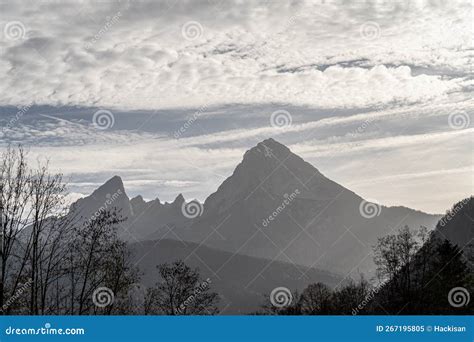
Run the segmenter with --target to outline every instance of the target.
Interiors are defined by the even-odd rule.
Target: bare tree
[[[410,230],[408,226],[404,226],[395,234],[379,238],[378,243],[374,248],[374,261],[377,267],[377,274],[381,283],[387,282],[390,286],[389,290],[392,296],[396,293],[403,296],[403,301],[409,302],[413,292],[412,276],[413,266],[412,262],[420,246],[415,238],[415,234]]]
[[[351,279],[343,286],[334,291],[332,298],[333,313],[340,315],[347,315],[354,314],[354,310],[358,310],[358,307],[362,304],[369,306],[374,292],[370,292],[374,290],[370,285],[368,281],[361,275],[360,280],[357,282]],[[362,310],[364,310],[366,306],[362,306]]]
[[[138,281],[138,270],[130,264],[130,257],[126,243],[118,240],[117,233],[117,225],[124,220],[120,217],[116,211],[102,211],[83,224],[74,228],[74,239],[69,242],[69,254],[67,258],[67,277],[69,284],[69,314],[89,314],[93,313],[112,314],[114,306],[112,302],[104,308],[94,305],[93,298],[94,291],[100,287],[108,287],[112,292],[114,297],[126,297],[126,293],[130,285]]]
[[[2,160],[0,166],[0,204],[1,210],[0,214],[1,220],[1,247],[0,251],[1,255],[0,304],[3,313],[6,308],[4,307],[6,297],[12,297],[20,284],[24,279],[25,259],[22,264],[16,260],[19,256],[14,252],[14,248],[19,247],[19,236],[22,230],[28,223],[32,213],[32,209],[27,207],[23,204],[29,202],[31,198],[30,176],[26,164],[25,152],[22,148],[15,149],[8,147],[6,151],[1,155]],[[28,250],[28,246],[25,246],[26,250]]]
[[[32,282],[30,294],[30,314],[44,314],[47,309],[47,296],[48,290],[57,277],[63,276],[59,273],[59,263],[62,259],[64,251],[64,239],[70,226],[70,219],[66,215],[65,199],[66,191],[66,185],[62,179],[62,175],[58,174],[51,175],[48,170],[48,165],[47,163],[32,172],[31,178],[32,200],[31,198],[32,212],[32,222],[28,229],[30,231],[31,249],[28,254],[29,260],[30,277]]]
[[[218,294],[214,292],[210,292],[210,278],[201,282],[199,273],[197,269],[193,270],[181,260],[171,264],[162,264],[157,266],[161,280],[156,287],[148,290],[145,305],[146,314],[185,315],[212,315],[218,313],[217,303],[219,299]]]
[[[303,314],[312,315],[320,314],[318,315],[330,314],[332,309],[332,292],[330,288],[326,285],[322,283],[316,283],[308,286],[302,293],[299,300],[299,305],[301,306],[301,310]]]
[[[67,313],[74,314],[97,313],[110,314],[114,311],[112,305],[102,309],[92,304],[92,293],[98,285],[108,286],[118,296],[126,297],[124,293],[130,284],[138,280],[138,272],[130,263],[130,257],[126,243],[118,240],[116,225],[123,220],[114,212],[102,212],[86,222],[75,210],[70,210],[66,201],[67,190],[61,174],[50,174],[47,162],[32,168],[28,166],[26,155],[22,147],[14,148],[9,147],[2,155],[0,166],[0,229],[1,236],[0,253],[0,308],[2,313],[55,314]]]

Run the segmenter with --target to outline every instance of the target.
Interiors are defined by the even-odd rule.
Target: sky
[[[273,137],[312,164],[328,177],[368,199],[387,205],[403,205],[432,213],[443,213],[456,202],[473,193],[473,114],[474,110],[472,64],[473,13],[471,1],[275,1],[167,0],[163,1],[36,1],[0,2],[0,150],[13,143],[25,144],[32,160],[50,160],[51,169],[64,173],[70,185],[71,198],[85,196],[113,175],[120,175],[130,196],[141,194],[148,199],[173,200],[180,192],[188,199],[204,200],[230,175],[246,151],[262,140]]]

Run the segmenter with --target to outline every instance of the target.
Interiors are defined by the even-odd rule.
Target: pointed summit
[[[184,196],[180,193],[175,199],[172,203],[174,205],[181,206],[185,201]]]
[[[416,227],[422,225],[431,226],[437,217],[407,209],[391,209],[384,206],[379,215],[370,218],[361,210],[364,199],[348,189],[326,177],[313,166],[294,153],[286,146],[272,139],[266,139],[246,152],[243,159],[231,176],[224,181],[217,190],[206,199],[203,213],[199,220],[195,220],[187,232],[194,235],[194,241],[207,244],[221,249],[265,258],[285,260],[286,255],[281,255],[282,249],[295,263],[313,267],[315,260],[329,269],[346,274],[357,268],[364,272],[373,272],[375,266],[367,256],[379,237],[383,236],[402,223]],[[213,234],[213,227],[219,227],[219,235]],[[349,229],[354,235],[346,234]]]
[[[283,144],[277,141],[272,138],[269,138],[262,141],[257,144],[256,148],[262,147],[267,148],[269,148],[278,152],[290,152],[290,150]]]
[[[341,192],[342,187],[323,176],[316,168],[292,152],[289,148],[273,139],[269,138],[259,143],[245,153],[242,161],[236,168],[231,176],[224,181],[216,192],[208,197],[205,202],[206,212],[214,208],[220,212],[228,209],[237,201],[247,199],[251,196],[255,198],[267,199],[269,195],[275,198],[279,198],[298,190],[307,197],[315,197],[318,192],[328,197]]]
[[[145,202],[142,196],[140,195],[139,195],[135,197],[130,200],[132,204],[133,205],[138,204],[136,205],[140,205],[145,204]]]
[[[263,158],[274,159],[275,162],[285,159],[288,155],[292,153],[286,146],[282,144],[271,138],[270,138],[258,143],[258,144],[254,147],[247,151],[244,156],[244,162],[247,160],[254,160]]]
[[[110,196],[115,193],[125,193],[124,185],[122,179],[118,176],[114,176],[108,180],[101,186],[94,191],[92,195],[92,196],[96,197],[101,198],[108,196]]]
[[[131,215],[132,211],[129,199],[125,191],[122,179],[118,176],[114,176],[108,180],[98,188],[89,196],[80,199],[70,206],[73,210],[81,213],[81,216],[88,218],[101,208],[109,210],[119,210],[122,217],[127,218]]]

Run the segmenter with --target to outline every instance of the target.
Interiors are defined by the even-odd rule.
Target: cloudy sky
[[[163,1],[54,1],[0,2],[0,150],[10,143],[25,143],[32,159],[50,158],[52,167],[67,175],[74,198],[86,194],[115,174],[122,176],[129,194],[170,201],[179,193],[203,200],[230,174],[246,150],[269,136],[287,145],[329,177],[364,197],[388,205],[404,205],[429,212],[442,213],[455,202],[473,193],[473,114],[472,31],[473,16],[471,1],[351,1],[231,1],[211,0],[193,1],[167,0]]]

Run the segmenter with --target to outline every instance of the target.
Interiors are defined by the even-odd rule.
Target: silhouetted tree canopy
[[[217,293],[210,291],[211,279],[201,280],[198,269],[193,270],[182,261],[180,260],[170,264],[165,263],[157,266],[160,278],[155,288],[149,288],[146,296],[145,313],[150,314],[181,315],[212,315],[218,313],[217,303],[219,302],[219,297]]]

